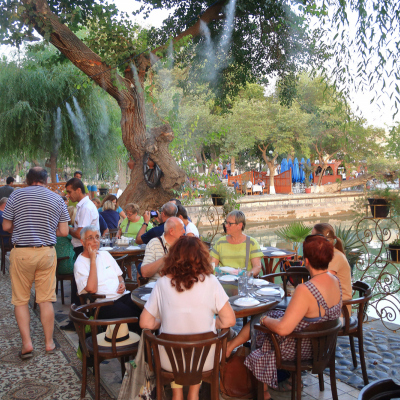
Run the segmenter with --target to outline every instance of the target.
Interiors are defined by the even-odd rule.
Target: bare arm
[[[80,239],[80,231],[84,228],[80,227],[76,228],[70,227],[69,228],[69,234],[73,237],[79,239]]]
[[[261,257],[257,257],[252,259],[251,258],[251,263],[253,268],[252,269],[250,272],[252,272],[254,277],[258,276],[261,270]]]
[[[126,219],[126,215],[124,211],[122,211],[119,213],[120,217],[123,217],[121,218]]]
[[[141,273],[143,277],[148,278],[150,278],[156,274],[164,265],[165,256],[164,256],[159,259],[151,263],[144,265],[142,265],[141,269]]]
[[[144,222],[145,224],[143,224],[138,232],[135,240],[137,244],[143,244],[143,242],[141,238],[142,235],[146,232],[148,225],[144,225],[147,224],[148,224],[150,220],[150,212],[148,211],[146,211],[143,216]]]
[[[158,329],[161,325],[161,321],[157,319],[152,315],[148,312],[146,308],[144,308],[140,316],[140,320],[139,323],[141,328],[144,329],[149,329],[154,330]]]
[[[219,310],[215,325],[216,325],[216,329],[220,329],[227,328],[234,326],[236,323],[236,317],[234,312],[228,300],[223,307]]]
[[[2,227],[4,231],[11,233],[13,232],[13,228],[14,228],[13,222],[9,220],[3,219]]]
[[[88,249],[90,260],[90,270],[86,286],[84,290],[89,293],[96,293],[98,289],[98,279],[97,275],[96,258],[97,252],[96,250],[92,250],[92,249],[89,245]]]
[[[215,263],[214,264],[216,268],[219,264],[219,259],[217,259],[213,257],[211,259],[211,263]]]
[[[122,232],[122,231],[119,227],[119,229],[116,236],[117,238],[121,238]]]
[[[57,227],[56,232],[56,236],[60,237],[64,237],[68,235],[69,231],[68,222],[60,222]]]

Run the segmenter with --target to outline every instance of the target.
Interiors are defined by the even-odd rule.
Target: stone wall
[[[363,194],[358,192],[350,192],[343,194],[314,194],[306,195],[304,194],[296,195],[247,196],[240,199],[240,210],[244,212],[249,223],[259,223],[269,221],[293,220],[309,218],[330,217],[351,214],[351,208],[356,198],[363,196]],[[200,215],[200,222],[199,226],[209,226],[206,216],[207,207],[211,206],[211,201],[201,206],[200,204],[190,205],[186,206],[190,217],[196,223]],[[221,209],[221,207],[216,208]]]

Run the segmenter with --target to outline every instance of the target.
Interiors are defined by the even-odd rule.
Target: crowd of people
[[[200,240],[197,228],[190,220],[187,211],[177,199],[173,199],[162,206],[154,219],[148,210],[141,215],[138,204],[128,203],[122,210],[115,195],[106,196],[101,202],[98,198],[90,200],[79,174],[66,182],[66,199],[46,189],[47,171],[37,166],[28,171],[26,181],[28,186],[17,190],[0,199],[0,215],[3,233],[11,232],[10,274],[12,285],[12,302],[22,341],[19,357],[26,359],[33,356],[33,347],[30,332],[28,304],[32,285],[35,281],[36,301],[39,306],[47,353],[53,353],[55,347],[53,339],[54,315],[57,257],[70,257],[58,266],[60,274],[75,273],[71,286],[71,303],[79,304],[79,295],[86,293],[101,294],[106,297],[95,301],[113,301],[113,305],[100,308],[99,319],[140,316],[139,324],[128,327],[136,333],[145,328],[172,334],[186,334],[207,332],[235,326],[236,318],[228,297],[214,273],[212,265],[244,269],[255,278],[261,273],[263,255],[258,241],[245,234],[246,218],[242,211],[233,211],[227,215],[224,224],[226,235],[218,239],[211,250]],[[311,234],[303,243],[304,264],[311,277],[310,281],[297,286],[285,312],[273,310],[260,317],[260,323],[281,336],[280,346],[285,359],[292,359],[295,353],[295,341],[285,337],[295,330],[302,330],[312,323],[339,318],[342,300],[351,299],[351,273],[340,239],[335,236],[333,228],[328,224],[316,224]],[[114,259],[107,251],[99,251],[101,237],[109,229],[118,229],[117,236],[134,238],[137,244],[146,244],[143,262],[136,267],[139,275],[156,283],[143,311],[134,303],[122,277],[123,273]],[[277,388],[279,384],[272,344],[267,336],[258,333],[257,348],[246,359],[246,365],[265,386],[264,400],[270,399],[268,387]],[[231,334],[226,356],[230,356],[234,349],[248,341],[251,336],[251,324],[246,324],[236,337]],[[172,383],[174,400],[183,398],[181,386]],[[198,398],[200,384],[189,387],[189,399]],[[161,352],[163,368],[171,370],[166,355]],[[305,345],[303,358],[310,357],[311,347]],[[205,370],[213,364],[213,354],[205,364]],[[64,329],[75,329],[70,322]]]

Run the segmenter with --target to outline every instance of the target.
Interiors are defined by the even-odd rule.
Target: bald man
[[[150,278],[150,281],[155,281],[160,277],[159,272],[164,265],[164,261],[166,254],[168,254],[169,249],[179,238],[185,234],[184,224],[178,217],[169,217],[164,224],[164,232],[161,237],[157,237],[150,240],[146,247],[145,254],[140,270],[141,275],[145,278]]]

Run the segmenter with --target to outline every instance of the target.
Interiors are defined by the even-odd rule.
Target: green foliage
[[[335,227],[335,236],[341,240],[342,242],[346,257],[350,265],[356,264],[360,257],[363,252],[360,248],[362,248],[362,243],[353,229],[353,225],[347,228],[340,225]]]
[[[313,227],[306,226],[302,221],[295,221],[286,226],[279,229],[275,233],[278,237],[288,242],[293,244],[293,248],[297,257],[299,246],[311,232]]]

